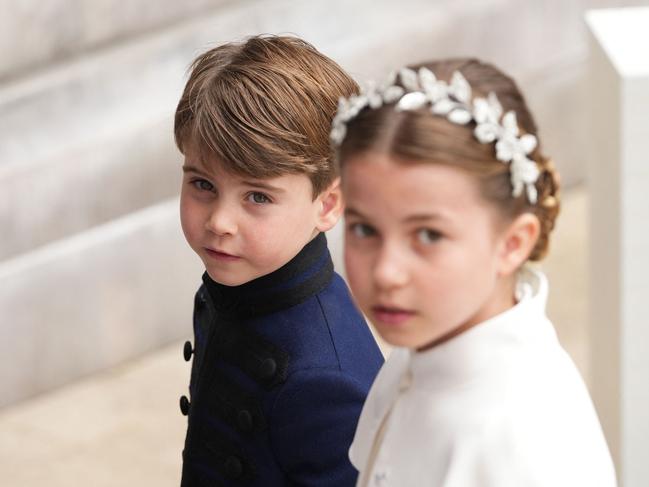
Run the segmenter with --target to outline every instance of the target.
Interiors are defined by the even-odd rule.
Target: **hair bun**
[[[537,242],[530,255],[530,260],[535,261],[541,260],[548,252],[549,248],[549,236],[555,225],[556,218],[560,209],[560,203],[559,188],[560,184],[559,177],[552,160],[541,156],[537,160],[542,172],[537,182],[537,189],[540,197],[539,202],[533,209],[541,224],[541,231]]]

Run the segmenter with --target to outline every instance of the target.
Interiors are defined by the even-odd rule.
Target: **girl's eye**
[[[376,233],[374,229],[368,225],[363,223],[351,223],[348,228],[353,235],[358,238],[365,238],[373,236]]]
[[[248,200],[256,204],[263,204],[270,203],[271,201],[269,197],[263,193],[257,192],[253,192],[248,195]]]
[[[191,182],[191,184],[197,189],[203,191],[211,191],[215,188],[214,187],[210,182],[204,179],[197,179]]]
[[[424,228],[417,231],[416,235],[418,242],[422,244],[427,245],[437,242],[442,236],[438,231],[432,229]]]

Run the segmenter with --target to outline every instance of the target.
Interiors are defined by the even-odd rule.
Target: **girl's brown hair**
[[[339,164],[359,153],[368,151],[383,152],[402,160],[438,163],[459,167],[476,176],[480,182],[480,191],[485,199],[495,204],[505,216],[512,218],[524,212],[530,212],[537,216],[541,225],[540,237],[530,255],[529,260],[540,260],[547,254],[550,233],[553,229],[560,205],[559,196],[559,179],[551,160],[541,154],[540,142],[533,153],[528,156],[536,162],[540,170],[540,175],[537,181],[538,199],[535,205],[530,204],[524,194],[517,198],[512,197],[509,166],[495,158],[495,144],[482,144],[473,136],[474,122],[464,125],[454,124],[442,116],[432,115],[428,107],[413,111],[396,111],[394,105],[390,104],[377,109],[364,109],[347,124],[347,133],[339,149],[338,156]],[[473,96],[486,96],[491,92],[496,94],[505,112],[512,110],[516,113],[519,128],[524,132],[538,137],[536,125],[521,93],[513,80],[492,65],[473,59],[462,58],[444,60],[411,66],[414,70],[424,66],[434,72],[437,78],[449,81],[454,71],[460,71],[471,86]]]
[[[174,131],[176,143],[182,153],[193,143],[205,161],[216,160],[235,173],[262,179],[289,173],[303,173],[309,176],[316,196],[334,180],[337,174],[328,137],[331,123],[339,98],[349,96],[357,91],[357,84],[336,63],[319,52],[310,44],[296,37],[263,35],[252,37],[241,43],[229,43],[210,50],[199,56],[192,64],[190,76],[176,110]]]

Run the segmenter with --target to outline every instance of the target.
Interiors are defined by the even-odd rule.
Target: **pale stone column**
[[[593,395],[615,460],[621,487],[646,487],[649,483],[649,357],[649,43],[649,7],[589,11],[585,17],[590,30],[590,77],[591,141],[589,169],[591,253],[590,257],[591,367]]]

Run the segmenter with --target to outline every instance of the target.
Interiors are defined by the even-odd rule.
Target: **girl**
[[[494,67],[472,59],[454,59],[403,69],[394,77],[340,103],[331,134],[341,168],[346,210],[345,255],[348,277],[355,299],[385,340],[396,347],[374,383],[365,403],[349,456],[360,472],[358,485],[386,486],[503,487],[610,487],[616,484],[613,466],[598,419],[582,379],[558,340],[544,310],[548,289],[545,275],[525,263],[543,258],[559,207],[558,180],[550,160],[540,152],[534,121],[515,82]]]

